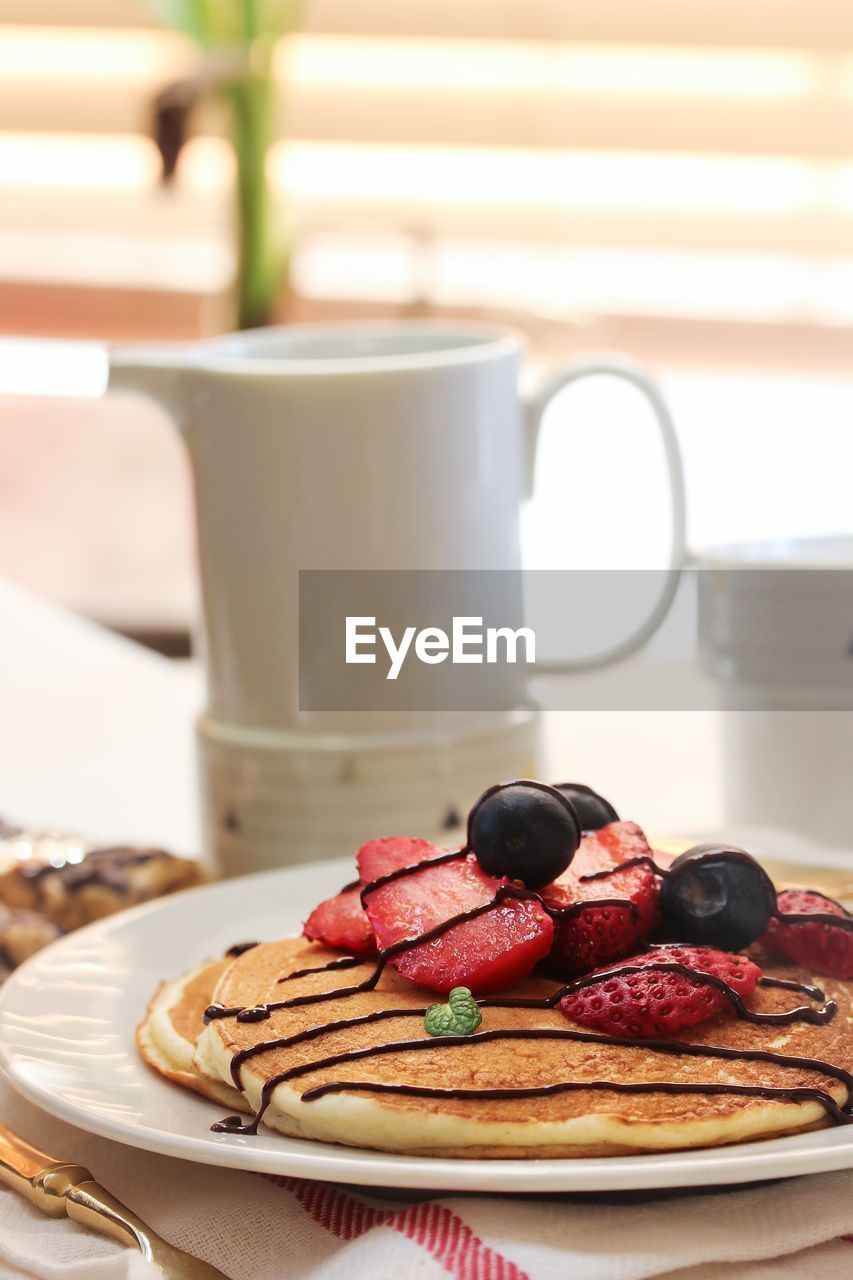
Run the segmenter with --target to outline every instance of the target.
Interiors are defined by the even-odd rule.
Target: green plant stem
[[[239,329],[250,328],[268,323],[284,276],[284,263],[277,251],[274,239],[272,198],[266,174],[266,161],[271,140],[274,93],[271,75],[250,73],[234,84],[231,90],[234,124],[234,140],[237,169],[237,211],[238,253],[236,287],[236,318]]]

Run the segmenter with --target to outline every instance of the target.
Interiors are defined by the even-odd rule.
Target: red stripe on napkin
[[[530,1280],[529,1276],[510,1260],[486,1245],[459,1217],[444,1206],[428,1200],[399,1210],[387,1210],[365,1203],[349,1193],[328,1184],[290,1177],[260,1175],[291,1193],[314,1220],[338,1238],[351,1241],[379,1226],[396,1230],[425,1249],[452,1275],[461,1280]]]

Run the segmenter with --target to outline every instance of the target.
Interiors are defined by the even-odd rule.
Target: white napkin
[[[842,1172],[717,1193],[652,1197],[498,1197],[450,1195],[418,1200],[402,1192],[380,1196],[298,1179],[275,1178],[187,1163],[135,1150],[85,1134],[40,1113],[0,1085],[0,1119],[44,1151],[87,1165],[98,1179],[172,1243],[210,1261],[234,1280],[397,1280],[448,1280],[641,1280],[664,1276],[669,1280],[844,1280],[853,1275],[853,1174]],[[64,1220],[47,1219],[10,1191],[0,1189],[0,1280],[160,1280],[159,1273],[136,1254]]]

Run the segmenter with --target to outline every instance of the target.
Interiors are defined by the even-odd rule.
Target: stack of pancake
[[[772,975],[798,982],[817,982],[840,1008],[829,1024],[756,1025],[727,1012],[678,1035],[667,1047],[622,1043],[584,1031],[556,1009],[484,1006],[477,1035],[446,1040],[428,1034],[423,1011],[438,998],[385,968],[375,988],[318,1000],[323,994],[363,985],[376,968],[374,959],[323,970],[341,954],[302,938],[287,938],[214,960],[159,988],[138,1031],[138,1045],[146,1061],[161,1074],[235,1112],[262,1113],[261,1123],[286,1135],[402,1153],[437,1156],[523,1158],[596,1156],[702,1147],[798,1132],[832,1123],[830,1113],[814,1092],[843,1105],[848,1101],[848,1087],[825,1067],[853,1068],[853,1006],[850,983],[817,977],[790,964],[772,965]],[[760,986],[747,1001],[752,1010],[781,1012],[803,1002],[789,990]],[[559,984],[535,976],[506,993],[514,998],[548,997]],[[227,1010],[254,1009],[257,1020],[239,1020],[235,1012],[205,1021],[205,1009],[213,1003]],[[767,1093],[714,1092],[719,1087],[744,1086]],[[305,996],[304,1002],[267,1010],[266,1006]],[[678,1043],[699,1047],[678,1052]]]

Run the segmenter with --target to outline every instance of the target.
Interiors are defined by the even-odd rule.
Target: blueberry
[[[733,951],[741,950],[763,934],[776,907],[776,891],[768,875],[749,853],[735,846],[704,844],[689,849],[676,858],[662,882],[660,893],[660,910],[668,936],[680,942],[710,946]]]
[[[570,800],[576,811],[583,831],[596,830],[612,822],[619,821],[619,815],[611,803],[591,788],[582,783],[554,783],[555,788]]]
[[[519,780],[492,787],[483,794],[469,813],[467,847],[473,851],[484,870],[495,877],[506,876],[534,889],[551,882],[568,867],[581,840],[581,826],[573,804],[556,789],[538,782]]]

